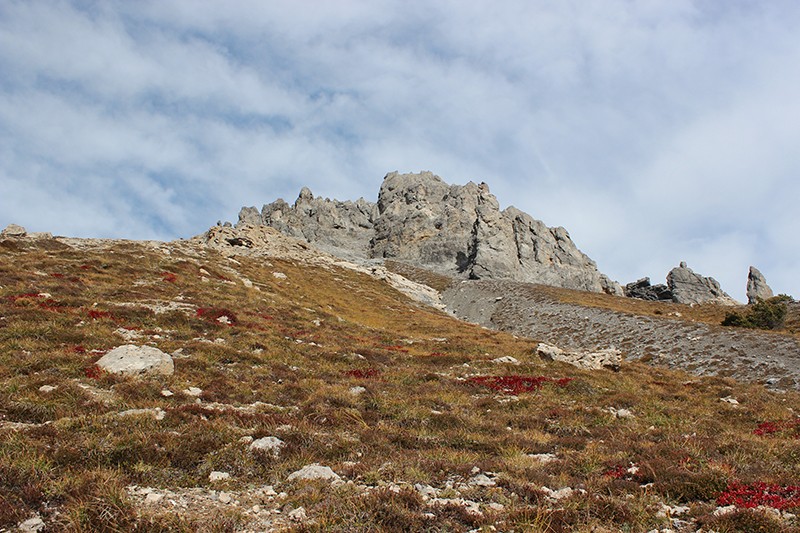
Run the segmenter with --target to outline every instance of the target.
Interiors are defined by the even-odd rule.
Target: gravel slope
[[[774,388],[800,390],[800,344],[794,337],[771,333],[714,326],[672,318],[660,318],[627,314],[604,309],[560,302],[538,290],[536,286],[514,282],[477,280],[458,283],[443,293],[443,301],[450,312],[459,318],[493,328],[512,332],[570,349],[593,349],[615,347],[621,350],[626,359],[642,359],[656,365],[682,369],[701,375],[716,375],[763,383]]]

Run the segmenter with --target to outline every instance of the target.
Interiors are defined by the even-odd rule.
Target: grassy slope
[[[230,491],[270,484],[287,492],[286,505],[304,507],[316,525],[298,526],[314,530],[464,530],[494,523],[501,530],[587,530],[600,525],[612,530],[644,531],[669,524],[656,514],[662,503],[690,505],[689,518],[720,531],[744,531],[757,525],[776,531],[793,527],[750,512],[714,519],[715,498],[733,481],[797,485],[800,478],[800,441],[795,427],[764,436],[752,433],[764,421],[793,421],[800,410],[798,394],[776,394],[723,379],[703,379],[637,364],[626,364],[620,373],[582,371],[567,365],[541,362],[535,355],[535,342],[465,324],[411,302],[384,284],[348,270],[312,268],[286,261],[238,258],[238,265],[212,252],[200,258],[177,251],[167,256],[134,243],[121,243],[106,251],[82,252],[51,244],[48,249],[6,244],[0,247],[0,494],[0,528],[9,527],[38,511],[56,530],[231,530],[246,519],[237,508],[202,520],[193,514],[156,516],[134,505],[123,488],[131,484],[168,488],[209,486],[208,474],[215,470],[231,472]],[[134,379],[94,374],[90,368],[103,352],[124,343],[118,328],[137,333],[166,352],[182,351],[173,376]],[[455,504],[429,508],[409,485],[425,483],[459,497],[449,486],[470,479],[473,467],[497,474],[497,486],[464,488],[459,496],[484,503],[482,516],[471,515]],[[574,378],[563,386],[547,382],[540,389],[513,397],[461,378],[497,374]],[[288,474],[312,461],[327,465],[347,479],[376,488],[366,495],[351,486],[303,485],[284,482]],[[252,455],[239,438],[277,435],[287,443],[279,458]],[[583,488],[586,492],[555,503],[548,501],[541,486]],[[157,407],[167,412],[163,421],[146,416],[116,417],[124,409]],[[146,306],[158,302],[180,302],[186,309],[157,314]],[[208,408],[210,402],[239,406],[265,402],[247,412]],[[554,453],[560,460],[541,466],[527,454]],[[493,364],[490,360],[507,354],[522,361],[519,366]],[[203,389],[200,405],[182,391],[191,385]],[[610,408],[631,410],[635,418],[615,418]],[[213,320],[214,310],[231,318],[232,326]],[[256,284],[247,288],[230,268]],[[38,391],[43,384],[59,387],[48,394]],[[366,393],[353,395],[353,386],[364,386]],[[399,483],[399,495],[386,487]],[[731,396],[739,406],[719,400]],[[622,472],[633,463],[638,472]],[[197,308],[212,309],[198,317]]]

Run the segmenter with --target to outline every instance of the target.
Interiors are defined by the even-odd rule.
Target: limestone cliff
[[[598,271],[595,263],[577,248],[564,228],[549,228],[544,223],[513,207],[502,210],[486,184],[449,185],[433,173],[401,174],[394,172],[384,177],[376,204],[360,199],[355,202],[342,202],[314,197],[310,190],[304,188],[293,206],[280,199],[264,206],[260,212],[255,207],[243,208],[239,216],[240,223],[271,225],[285,234],[304,239],[329,252],[347,257],[384,258],[407,262],[442,273],[471,279],[508,279],[590,291],[623,295],[620,285]]]

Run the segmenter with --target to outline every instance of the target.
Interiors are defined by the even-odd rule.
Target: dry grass
[[[51,244],[46,247],[0,246],[0,528],[12,526],[36,512],[59,530],[223,531],[237,529],[247,518],[235,511],[214,518],[178,514],[156,515],[136,505],[123,488],[133,484],[170,489],[207,487],[211,470],[231,473],[226,489],[245,492],[268,483],[287,493],[284,510],[304,506],[312,520],[297,529],[313,531],[464,531],[494,524],[499,530],[581,531],[603,526],[612,530],[643,531],[668,525],[657,513],[661,503],[690,505],[700,522],[719,531],[744,531],[742,524],[772,524],[746,513],[723,519],[711,517],[717,495],[732,481],[791,484],[800,479],[800,442],[792,434],[757,435],[752,432],[764,421],[793,419],[800,410],[797,393],[776,394],[721,378],[703,379],[633,363],[624,365],[620,373],[582,371],[563,364],[545,363],[534,357],[536,342],[466,324],[406,299],[381,282],[348,270],[315,268],[287,261],[238,258],[236,263],[214,253],[175,249],[168,256],[138,244],[122,243],[105,250],[79,251]],[[177,356],[174,376],[136,379],[86,373],[103,352],[125,343],[120,330]],[[628,300],[552,289],[564,301],[664,317],[677,308],[688,319],[715,321],[712,310]],[[501,375],[573,379],[557,387],[550,382],[517,396],[501,393],[465,378]],[[352,483],[331,489],[328,485],[286,483],[287,474],[311,462],[326,464]],[[435,487],[443,498],[466,498],[480,503],[483,514],[474,515],[455,503],[430,506],[412,486],[417,483]],[[249,452],[241,437],[279,436],[286,444],[279,457]],[[458,487],[470,479],[473,468],[496,473],[494,487]],[[557,503],[548,500],[542,487],[585,490]],[[167,414],[162,421],[147,415],[117,416],[125,409],[158,407]],[[522,361],[520,366],[496,365],[490,360],[508,354]],[[542,465],[529,455],[554,453],[558,460]],[[182,392],[191,386],[202,388],[201,402]],[[610,408],[631,410],[634,418],[615,418]],[[733,395],[739,406],[719,401]],[[172,302],[173,311],[153,311]],[[42,385],[58,387],[51,392],[40,392]]]

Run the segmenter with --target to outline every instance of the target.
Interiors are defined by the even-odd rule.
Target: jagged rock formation
[[[652,301],[672,301],[672,293],[668,286],[663,284],[651,285],[650,278],[646,277],[625,285],[624,290],[626,296],[628,297]]]
[[[449,185],[433,173],[401,174],[394,172],[384,178],[376,205],[361,199],[356,202],[342,202],[314,197],[310,190],[304,187],[293,207],[281,200],[265,205],[260,212],[254,207],[243,208],[239,216],[239,224],[264,224],[275,228],[286,234],[307,240],[326,251],[345,257],[386,258],[408,262],[445,274],[474,279],[509,279],[590,291],[623,295],[622,287],[598,271],[595,263],[577,248],[564,228],[552,228],[513,207],[502,210],[486,184]]]
[[[722,305],[739,305],[739,303],[722,290],[719,283],[713,278],[699,275],[688,268],[685,262],[681,262],[679,267],[673,268],[667,276],[667,284],[672,294],[672,300],[678,303],[691,304],[715,303]]]
[[[681,262],[679,266],[672,269],[667,276],[667,284],[650,285],[650,279],[646,277],[626,285],[624,289],[625,295],[629,297],[652,301],[671,301],[684,304],[695,304],[712,303],[722,305],[739,305],[739,303],[722,290],[719,283],[713,278],[700,275],[688,268],[685,262]]]
[[[753,304],[760,300],[765,300],[773,297],[774,293],[767,283],[765,278],[759,270],[755,266],[750,266],[749,271],[746,292],[748,300],[748,304]]]
[[[268,225],[287,235],[313,243],[325,251],[346,258],[369,257],[370,242],[373,236],[373,222],[378,216],[378,206],[361,198],[355,202],[349,201],[344,202],[314,197],[310,190],[304,186],[293,206],[280,199],[270,204],[264,205],[260,213],[255,207],[243,208],[239,215],[239,224]]]

